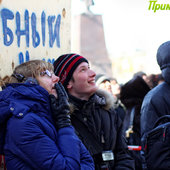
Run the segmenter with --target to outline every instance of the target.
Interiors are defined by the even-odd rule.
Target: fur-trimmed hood
[[[104,101],[105,99],[105,103],[103,107],[105,110],[109,110],[112,106],[114,109],[118,107],[119,103],[118,105],[118,100],[110,93],[104,90],[98,89],[96,93],[96,95],[100,96],[99,97],[103,98]]]
[[[85,101],[78,99],[73,96],[69,95],[70,105],[70,113],[72,113],[76,110],[84,105],[93,102],[91,103],[95,103],[102,106],[105,110],[108,110],[112,108],[116,109],[118,107],[119,103],[118,103],[116,98],[114,98],[114,96],[110,93],[104,90],[98,89],[96,93],[87,101]]]

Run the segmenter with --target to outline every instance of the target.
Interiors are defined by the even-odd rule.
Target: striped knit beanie
[[[60,78],[60,82],[62,83],[65,88],[66,88],[67,85],[71,78],[73,74],[73,73],[79,64],[83,62],[87,62],[88,63],[87,59],[86,59],[83,57],[77,54],[65,54],[60,56],[55,60],[54,64],[53,62],[54,67],[54,71],[55,75],[59,77]]]

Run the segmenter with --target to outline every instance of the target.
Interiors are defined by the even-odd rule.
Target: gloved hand
[[[70,111],[68,100],[68,96],[64,88],[60,82],[55,85],[58,97],[57,99],[54,95],[50,95],[51,109],[56,126],[57,130],[58,129],[72,125],[71,124],[69,113]]]

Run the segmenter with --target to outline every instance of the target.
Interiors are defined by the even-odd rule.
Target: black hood
[[[143,79],[139,76],[137,76],[130,80],[121,87],[120,99],[123,104],[128,108],[129,108],[135,105],[141,104],[145,95],[147,94],[150,89],[149,87]]]
[[[157,51],[157,62],[160,67],[160,68],[162,72],[162,76],[167,83],[170,83],[170,41],[168,41],[164,43],[160,45],[160,46]]]

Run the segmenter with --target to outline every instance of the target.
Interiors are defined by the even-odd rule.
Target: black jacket
[[[142,105],[141,112],[141,134],[143,137],[144,133],[145,133],[152,129],[154,125],[158,118],[164,115],[169,115],[170,113],[170,86],[168,83],[164,82],[162,83],[151,90],[145,97]]]
[[[145,134],[151,130],[156,122],[161,116],[168,115],[170,114],[170,41],[169,41],[164,43],[158,48],[157,55],[157,61],[159,65],[162,72],[162,75],[165,81],[159,85],[155,87],[146,95],[142,104],[141,113],[141,126],[142,144],[145,138]],[[170,156],[169,155],[169,147],[167,150],[165,141],[167,141],[166,139],[169,139],[169,132],[167,136],[165,134],[161,135],[158,132],[153,134],[157,135],[153,140],[153,137],[150,143],[147,141],[145,144],[147,143],[147,151],[145,153],[145,147],[146,145],[144,145],[144,154],[146,162],[145,163],[149,170],[152,168],[157,170],[160,169],[169,169],[170,165],[169,160]],[[165,136],[165,140],[160,140],[161,136]],[[158,156],[155,156],[154,152],[159,153]],[[153,150],[151,148],[151,151],[149,146],[152,146]],[[156,164],[152,163],[156,162]]]
[[[114,154],[114,163],[112,162],[113,167],[110,169],[117,169],[121,170],[128,169],[134,169],[134,162],[128,153],[127,145],[126,145],[125,141],[122,136],[122,122],[120,118],[113,108],[113,103],[111,99],[111,95],[108,95],[105,91],[101,91],[96,94],[95,94],[87,101],[83,101],[72,96],[69,96],[70,103],[72,104],[72,111],[71,118],[73,126],[79,121],[83,123],[85,126],[101,145],[102,145],[103,151],[108,150],[112,150]],[[81,139],[94,158],[94,156],[92,146],[89,146],[86,142],[86,135],[84,134],[78,134]],[[100,163],[98,161],[94,159],[96,165]],[[78,131],[79,130],[75,127],[76,131]],[[73,117],[77,117],[74,120]],[[97,166],[96,167],[98,170]]]
[[[142,103],[145,96],[150,90],[149,86],[146,83],[141,77],[137,76],[130,80],[122,86],[120,95],[120,99],[121,101],[125,106],[127,110],[126,111],[126,116],[124,122],[123,128],[124,134],[127,129],[128,129],[130,121],[130,114],[132,110],[132,108],[135,108],[135,113],[133,121],[133,130],[136,135],[137,136],[138,136],[138,142],[133,144],[140,145],[140,112]]]
[[[160,45],[160,46],[157,51],[157,62],[160,67],[162,74],[163,79],[164,77],[165,82],[157,86],[150,91],[146,96],[144,100],[142,105],[141,116],[141,133],[142,135],[152,129],[154,124],[158,118],[164,115],[170,114],[170,41],[168,41]]]
[[[136,145],[141,146],[140,124],[140,111],[143,99],[150,89],[148,85],[146,83],[141,77],[137,76],[130,80],[122,86],[121,90],[120,97],[121,102],[125,105],[126,109],[126,113],[125,118],[123,124],[123,132],[125,136],[127,131],[128,132],[131,125],[133,126],[132,128],[133,132],[128,136],[126,136],[128,141],[128,145]],[[132,156],[135,160],[135,166],[137,170],[141,170],[142,168],[142,162],[141,158],[140,153],[139,151],[130,151],[130,152]],[[133,113],[134,115],[133,120],[132,117]]]

